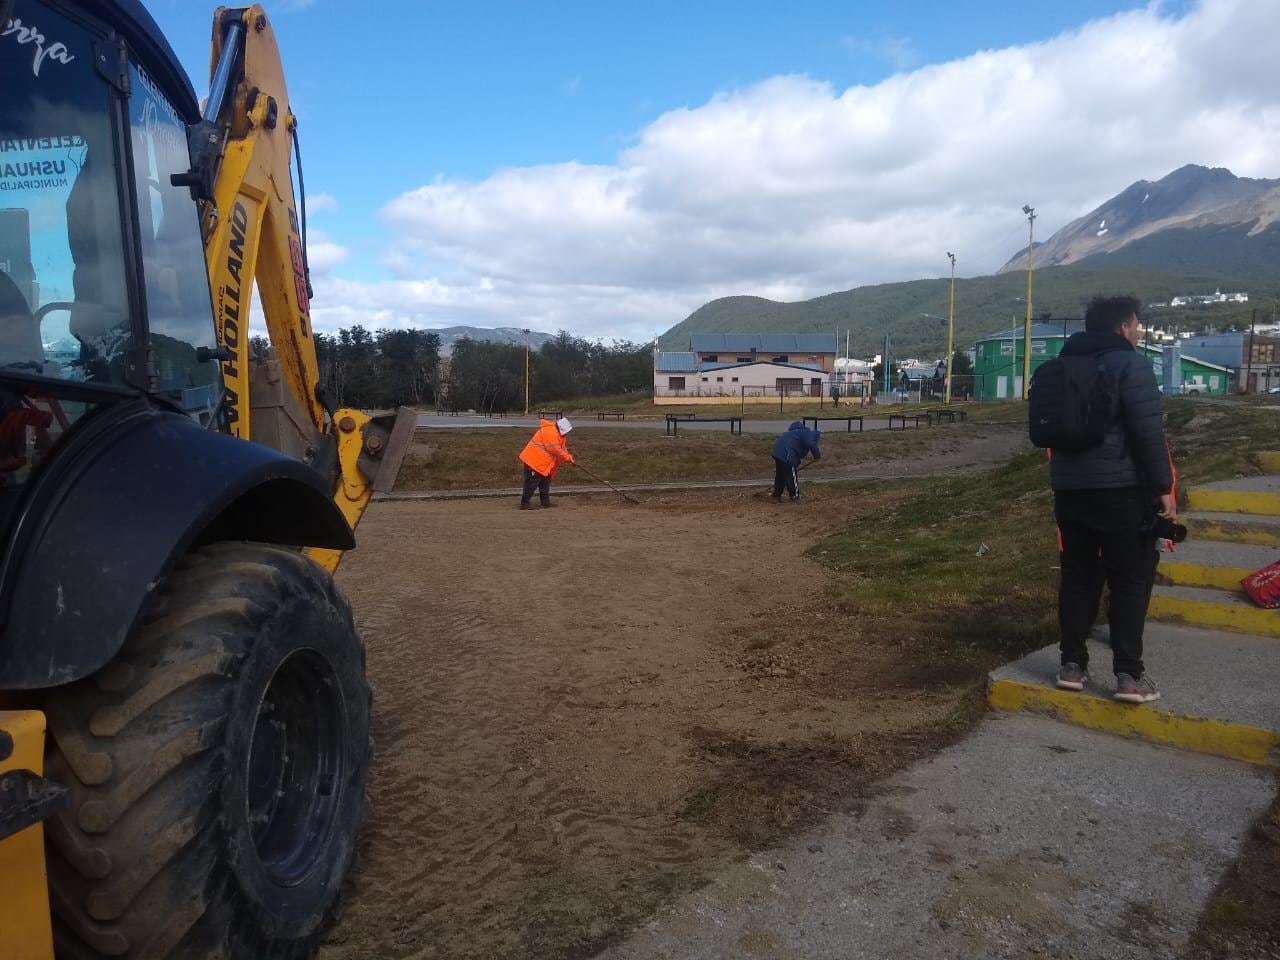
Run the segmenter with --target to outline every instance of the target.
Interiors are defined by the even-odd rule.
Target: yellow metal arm
[[[224,352],[225,408],[233,435],[275,444],[288,452],[324,461],[318,452],[336,445],[337,474],[332,477],[334,501],[354,529],[376,488],[389,490],[412,433],[414,413],[403,409],[394,417],[375,417],[350,409],[327,411],[319,389],[319,372],[309,308],[310,289],[290,167],[298,120],[291,111],[277,42],[263,8],[257,5],[246,8],[220,8],[215,12],[211,61],[214,91],[205,113],[222,141],[211,200],[202,209],[202,224],[218,341]],[[292,428],[303,433],[298,451],[280,441],[281,431],[254,428],[248,327],[250,295],[256,281],[260,307],[279,366],[278,376],[288,394]],[[312,551],[313,557],[330,571],[338,565],[339,551]]]

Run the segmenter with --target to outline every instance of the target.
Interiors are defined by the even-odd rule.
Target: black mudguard
[[[187,417],[141,400],[120,404],[81,423],[30,486],[6,541],[0,576],[0,690],[41,689],[83,679],[107,663],[126,641],[160,579],[192,545],[219,540],[249,540],[293,546],[351,549],[354,534],[332,500],[325,479],[311,467],[264,446],[205,429]]]

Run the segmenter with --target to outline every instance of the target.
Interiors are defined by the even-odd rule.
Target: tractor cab
[[[130,395],[147,395],[216,426],[221,390],[208,282],[196,207],[188,188],[170,182],[190,169],[187,124],[199,118],[190,84],[153,22],[136,0],[99,0],[82,3],[0,0],[0,189],[0,533],[21,490],[78,422]]]

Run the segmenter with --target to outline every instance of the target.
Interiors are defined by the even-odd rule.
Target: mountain
[[[477,341],[517,344],[521,345],[525,344],[525,335],[522,329],[505,327],[501,328],[483,328],[468,326],[454,326],[445,328],[433,329],[424,331],[437,334],[441,341],[441,354],[446,356],[451,354],[454,343],[465,338]],[[555,335],[531,330],[529,337],[529,343],[532,349],[537,350],[545,343],[553,339]]]
[[[1175,296],[1215,291],[1248,291],[1251,302],[1148,312],[1153,324],[1198,330],[1248,322],[1252,306],[1280,295],[1280,180],[1238,178],[1226,170],[1187,165],[1156,182],[1141,181],[1036,246],[1033,303],[1036,319],[1081,318],[1086,301],[1098,293],[1130,293],[1147,302],[1166,302]],[[839,333],[843,341],[846,330],[854,357],[880,352],[885,334],[892,335],[895,356],[940,357],[945,351],[945,324],[922,315],[946,316],[948,306],[948,279],[942,278],[865,286],[790,304],[746,296],[720,298],[703,305],[660,337],[663,349],[687,349],[689,334],[697,332],[746,332]],[[1025,250],[994,275],[956,279],[955,345],[967,349],[976,337],[1023,324],[1025,312]]]
[[[1212,248],[1215,234],[1233,231],[1245,240],[1266,232],[1280,218],[1280,180],[1240,178],[1226,169],[1187,165],[1154,182],[1142,179],[1087,214],[1062,227],[1047,240],[1032,247],[1035,267],[1065,266],[1140,245],[1140,252],[1115,259],[1114,263],[1139,263],[1165,269],[1203,269],[1212,259],[1231,266],[1240,273],[1239,253],[1249,260],[1261,259],[1265,254],[1236,243],[1236,255],[1223,256]],[[1026,271],[1026,250],[1020,250],[999,272]],[[1173,231],[1174,239],[1162,235]]]
[[[727,297],[708,302],[659,338],[662,349],[687,349],[691,332],[750,332],[839,333],[843,350],[846,330],[853,357],[880,353],[885,333],[891,335],[894,355],[938,358],[945,353],[946,324],[923,315],[947,316],[949,280],[940,278],[859,287],[801,302],[783,303],[756,297]],[[1280,295],[1280,278],[1272,271],[1239,275],[1227,272],[1179,273],[1138,266],[1098,266],[1091,262],[1034,271],[1033,309],[1037,320],[1080,318],[1089,298],[1099,293],[1131,293],[1146,302],[1168,301],[1174,296],[1198,292],[1248,290],[1253,304]],[[1023,324],[1026,307],[1016,299],[1026,294],[1026,274],[1006,273],[956,280],[954,344],[966,350],[977,337]],[[1156,322],[1180,324],[1183,329],[1202,329],[1206,324],[1247,323],[1251,303],[1172,311]]]

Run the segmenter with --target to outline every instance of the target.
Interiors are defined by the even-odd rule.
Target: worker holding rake
[[[572,423],[562,416],[557,422],[541,418],[538,429],[519,455],[519,459],[523,464],[524,481],[520,509],[533,509],[531,498],[535,489],[539,492],[541,508],[555,507],[550,498],[550,484],[562,463],[573,463],[574,459],[568,450],[565,437],[572,429]]]
[[[820,433],[815,429],[808,429],[802,421],[794,421],[776,440],[772,449],[772,456],[775,463],[775,479],[771,498],[779,503],[785,486],[792,503],[798,502],[800,498],[797,469],[806,456],[811,454],[814,460],[822,458],[819,446]]]

